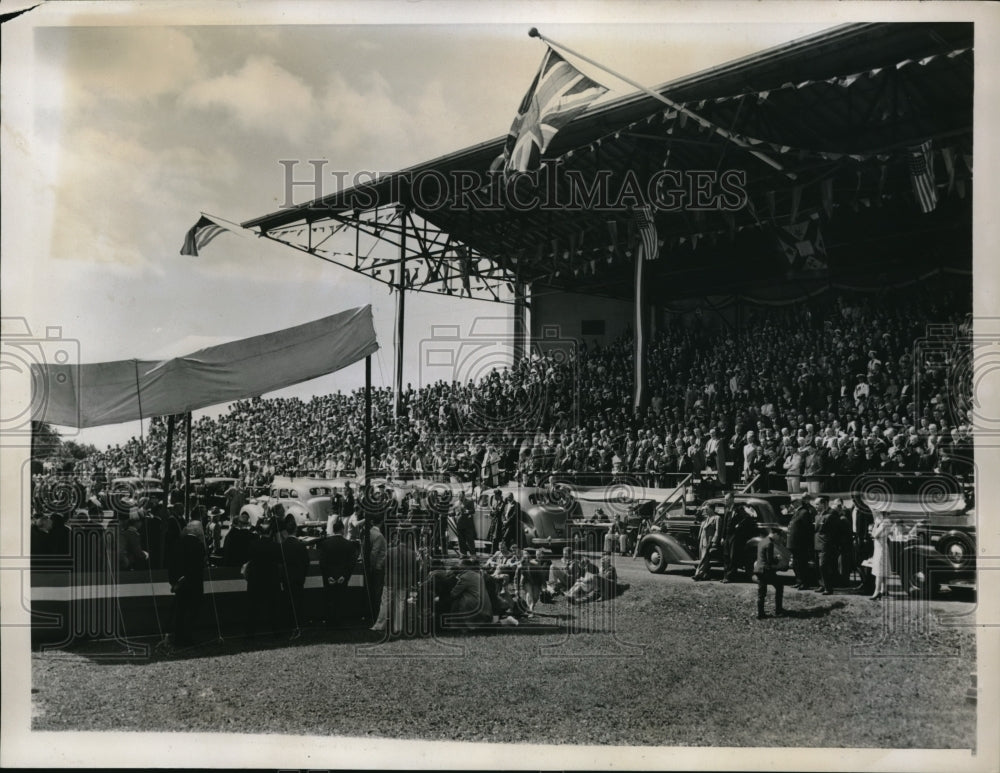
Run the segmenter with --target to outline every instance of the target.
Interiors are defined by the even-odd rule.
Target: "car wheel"
[[[970,562],[972,556],[972,552],[966,542],[959,537],[951,536],[941,540],[937,547],[938,551],[942,553],[956,570],[967,568]]]
[[[667,560],[662,548],[658,545],[654,543],[644,550],[644,558],[646,567],[649,572],[656,574],[661,574],[667,569]]]
[[[905,588],[909,594],[921,598],[929,598],[933,591],[933,584],[931,580],[926,561],[913,557],[907,566],[905,576],[901,578]]]

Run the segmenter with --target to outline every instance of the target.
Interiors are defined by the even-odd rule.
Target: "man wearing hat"
[[[261,618],[265,618],[270,626],[272,633],[277,633],[279,624],[278,616],[281,576],[281,551],[275,539],[275,518],[284,516],[284,508],[278,503],[271,509],[271,515],[261,518],[256,525],[260,537],[251,543],[247,562],[245,566],[245,575],[247,582],[247,612],[246,635],[250,637],[254,636]]]
[[[281,580],[283,595],[293,631],[293,639],[298,637],[303,621],[304,586],[310,563],[306,546],[296,537],[297,525],[294,515],[288,513],[282,522],[277,537],[282,559],[282,569]]]
[[[490,551],[495,554],[500,547],[500,540],[503,530],[503,512],[504,508],[503,493],[498,489],[494,489],[492,498],[490,496],[490,528],[486,535],[486,539],[490,540]]]
[[[775,615],[780,616],[784,614],[783,607],[783,581],[776,572],[783,567],[787,567],[787,563],[782,562],[782,555],[787,559],[784,548],[780,543],[781,535],[780,530],[774,526],[770,526],[768,535],[758,542],[757,559],[753,568],[758,581],[757,607],[756,619],[762,619],[766,617],[764,608],[768,585],[773,586],[775,591]]]
[[[824,495],[817,497],[817,513],[815,521],[815,537],[814,542],[819,569],[821,586],[816,590],[824,595],[832,595],[835,579],[837,551],[836,539],[837,527],[837,518],[829,506],[829,498]]]
[[[706,516],[699,529],[699,537],[700,559],[693,577],[694,581],[710,580],[710,552],[718,543],[719,532],[721,517],[725,510],[724,504],[717,504]]]
[[[523,534],[520,519],[521,512],[519,504],[515,500],[512,492],[507,495],[502,512],[502,533],[501,540],[508,545],[512,547],[519,547],[522,541]]]
[[[241,512],[234,521],[230,530],[226,535],[223,545],[223,565],[233,567],[242,567],[249,559],[250,545],[254,539],[254,535],[250,528],[250,515],[246,512]]]
[[[814,551],[814,527],[815,511],[811,504],[812,496],[806,492],[802,497],[796,510],[789,522],[787,533],[787,544],[791,554],[794,573],[797,583],[795,587],[801,590],[812,586],[812,577],[810,567]]]

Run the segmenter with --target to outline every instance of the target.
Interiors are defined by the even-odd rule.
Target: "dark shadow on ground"
[[[534,618],[521,618],[516,626],[487,623],[468,628],[457,625],[437,628],[433,633],[406,634],[399,636],[371,630],[368,622],[336,626],[317,625],[304,627],[296,637],[290,629],[248,637],[238,632],[215,636],[202,635],[193,645],[185,647],[170,646],[162,638],[153,636],[132,639],[80,641],[62,650],[55,648],[47,649],[45,654],[57,656],[63,651],[68,655],[79,656],[101,665],[120,665],[124,663],[139,666],[166,660],[191,660],[258,651],[267,651],[322,644],[349,644],[372,645],[400,639],[425,639],[436,638],[459,639],[470,636],[512,635],[549,635],[566,632],[581,633],[591,629],[574,624],[575,615],[553,609],[549,612],[535,612]],[[604,632],[594,628],[592,632]]]
[[[800,608],[784,608],[784,616],[792,618],[805,619],[810,619],[822,617],[829,615],[833,611],[848,606],[845,601],[837,601],[826,605]]]

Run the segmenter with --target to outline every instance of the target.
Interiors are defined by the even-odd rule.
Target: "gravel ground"
[[[941,626],[938,615],[972,614],[974,596],[927,604],[901,599],[872,603],[862,596],[785,592],[790,617],[755,620],[755,585],[692,582],[684,571],[652,576],[636,561],[619,561],[620,579],[633,585],[619,600],[572,608],[563,600],[540,607],[545,616],[512,629],[378,643],[366,628],[331,633],[313,629],[291,644],[283,640],[212,642],[170,657],[156,651],[148,658],[119,663],[99,657],[108,645],[88,644],[65,651],[32,654],[34,730],[216,731],[418,738],[431,740],[585,744],[935,748],[971,748],[975,739],[975,706],[964,699],[976,661],[973,628]]]

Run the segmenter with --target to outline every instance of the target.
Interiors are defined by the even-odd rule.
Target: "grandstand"
[[[588,109],[558,133],[541,160],[561,206],[478,208],[459,196],[431,206],[413,186],[423,176],[488,171],[504,148],[502,137],[323,198],[249,220],[242,227],[392,285],[398,297],[397,359],[402,357],[406,293],[420,291],[513,303],[516,339],[512,367],[405,388],[398,359],[395,389],[373,390],[373,468],[387,474],[417,470],[477,474],[488,445],[496,446],[505,475],[526,480],[550,473],[714,471],[729,485],[766,472],[771,489],[790,485],[784,478],[877,469],[965,471],[971,454],[968,383],[955,381],[971,322],[972,25],[968,24],[849,24],[654,88],[691,115],[641,93]],[[258,399],[233,403],[227,415],[198,422],[193,450],[196,469],[259,481],[274,473],[354,471],[362,461],[364,400],[359,391],[310,400]],[[702,172],[740,172],[743,206],[657,208],[654,219],[659,255],[636,277],[638,235],[633,206],[619,201],[574,200],[574,181],[595,179],[603,169],[611,193],[636,180],[643,191],[666,169],[686,186]],[[148,437],[99,454],[90,462],[120,474],[158,469],[164,428],[155,422]],[[323,228],[374,235],[399,247],[391,260],[335,251]],[[497,180],[488,176],[479,193],[496,193]],[[725,126],[737,143],[706,129]]]

